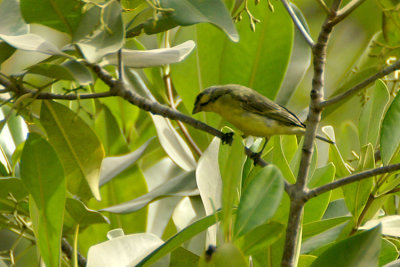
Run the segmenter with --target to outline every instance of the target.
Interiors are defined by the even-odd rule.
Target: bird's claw
[[[233,134],[233,132],[229,132],[227,133],[223,133],[223,136],[221,138],[223,144],[225,144],[232,145],[233,139],[234,132]]]

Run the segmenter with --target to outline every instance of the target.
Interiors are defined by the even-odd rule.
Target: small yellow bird
[[[256,91],[244,86],[233,84],[227,85],[219,85],[210,87],[206,89],[197,96],[192,114],[195,114],[201,111],[209,111],[217,113],[240,130],[247,136],[265,137],[267,141],[270,136],[277,135],[304,135],[306,127],[296,115],[284,107],[270,100]],[[329,143],[333,144],[335,143],[321,136],[317,136],[317,138]]]

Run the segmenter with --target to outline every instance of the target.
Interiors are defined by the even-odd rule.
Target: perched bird
[[[270,100],[256,91],[244,86],[232,84],[220,85],[209,87],[203,91],[197,96],[192,114],[195,114],[201,111],[209,111],[217,113],[240,130],[247,136],[265,137],[266,141],[260,153],[262,152],[269,137],[276,135],[301,135],[305,133],[306,127],[296,115],[284,107]],[[333,142],[321,136],[317,136],[316,138],[332,144]]]

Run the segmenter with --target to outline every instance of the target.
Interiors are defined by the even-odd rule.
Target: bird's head
[[[227,93],[228,88],[227,88],[223,86],[213,86],[206,89],[199,94],[196,99],[192,113],[193,114],[195,114],[201,111],[215,111],[214,107],[216,103],[219,98]]]

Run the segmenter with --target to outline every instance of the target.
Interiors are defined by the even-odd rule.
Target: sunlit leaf
[[[59,266],[61,253],[60,248],[64,210],[66,191],[66,185],[63,167],[55,151],[47,141],[38,135],[31,133],[26,142],[21,158],[21,178],[32,197],[30,202],[32,221],[34,231],[39,249],[45,263],[49,266]]]

